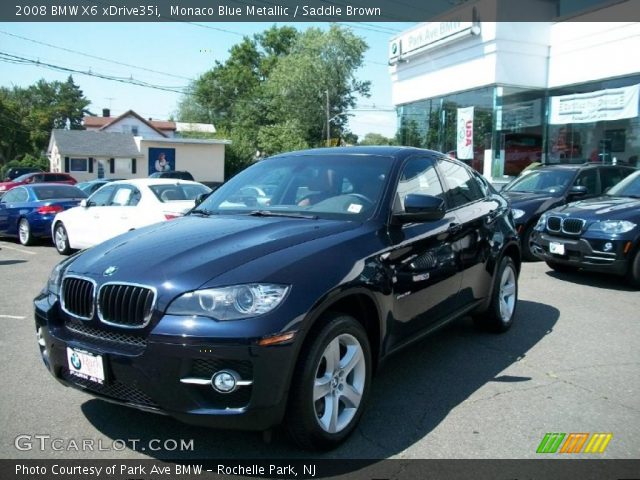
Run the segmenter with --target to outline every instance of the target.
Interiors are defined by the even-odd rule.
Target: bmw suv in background
[[[595,164],[583,164],[577,165],[564,164],[543,166],[524,172],[517,178],[502,189],[501,194],[510,200],[513,210],[513,214],[517,230],[520,235],[523,259],[532,261],[537,259],[532,248],[532,234],[535,226],[542,214],[551,209],[573,201],[595,197],[606,191],[635,170],[631,167]]]
[[[640,289],[640,171],[636,171],[609,190],[605,195],[589,200],[579,201],[550,211],[542,215],[536,226],[532,239],[534,252],[556,271],[571,271],[580,268],[591,271],[626,275],[633,286]]]
[[[294,440],[306,449],[327,449],[338,445],[354,430],[363,411],[376,367],[389,355],[430,332],[463,315],[473,315],[479,326],[500,333],[512,327],[517,300],[520,252],[507,201],[472,169],[437,152],[403,147],[352,147],[320,149],[283,154],[260,161],[232,178],[183,217],[124,234],[64,260],[52,272],[46,287],[35,300],[35,322],[42,357],[51,374],[64,384],[113,402],[170,415],[182,421],[203,426],[265,430],[284,422]],[[270,186],[268,204],[249,197],[257,184]]]

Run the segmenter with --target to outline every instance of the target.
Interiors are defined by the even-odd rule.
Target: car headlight
[[[59,297],[61,280],[64,267],[67,263],[66,260],[57,264],[53,269],[50,274],[45,287],[42,291],[43,295],[49,293]]]
[[[544,231],[545,229],[547,218],[547,214],[543,214],[539,219],[534,228],[534,230],[539,231]]]
[[[608,234],[620,234],[628,232],[632,230],[636,227],[636,224],[632,222],[623,220],[622,221],[612,220],[608,220],[604,221],[599,221],[592,224],[588,229],[590,231],[607,233]]]
[[[512,213],[514,220],[518,219],[525,215],[526,212],[525,211],[520,209],[512,208]]]
[[[190,315],[206,316],[218,320],[236,320],[263,315],[275,309],[285,298],[290,288],[289,286],[272,284],[245,284],[220,288],[204,289],[186,293],[174,300],[167,309],[167,314],[192,316]]]

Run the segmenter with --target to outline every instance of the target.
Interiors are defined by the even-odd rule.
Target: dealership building
[[[517,174],[530,163],[581,163],[591,161],[639,165],[640,144],[639,105],[640,73],[640,22],[620,22],[638,17],[638,4],[634,1],[553,1],[531,0],[512,2],[498,0],[494,12],[483,11],[483,1],[468,2],[446,14],[446,19],[417,25],[390,40],[389,57],[392,80],[392,100],[397,109],[402,143],[447,152],[470,164],[489,178],[498,181]],[[501,21],[500,8],[512,8],[517,3],[519,9],[530,7],[535,11],[536,21],[517,22]],[[499,21],[483,21],[485,17]]]

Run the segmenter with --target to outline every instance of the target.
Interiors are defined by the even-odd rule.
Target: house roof
[[[53,129],[49,149],[50,151],[54,142],[57,146],[58,150],[62,156],[68,156],[75,155],[89,157],[125,157],[130,158],[143,156],[138,149],[134,139],[133,135],[125,133],[97,131]]]
[[[88,116],[87,116],[86,115],[83,119],[84,126],[87,128],[100,128],[108,124],[110,124],[119,117]],[[176,123],[170,121],[150,120],[145,121],[149,123],[157,129],[162,130],[172,131],[177,129]]]

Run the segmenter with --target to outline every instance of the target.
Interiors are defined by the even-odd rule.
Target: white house
[[[185,170],[190,172],[197,181],[219,184],[224,181],[224,168],[225,146],[231,143],[227,140],[184,137],[184,132],[215,133],[214,125],[173,122],[145,119],[131,110],[113,118],[106,108],[102,117],[90,116],[84,118],[85,130],[52,130],[48,151],[51,172],[68,172],[79,181],[101,178],[135,178],[146,177],[155,171],[172,170]]]

